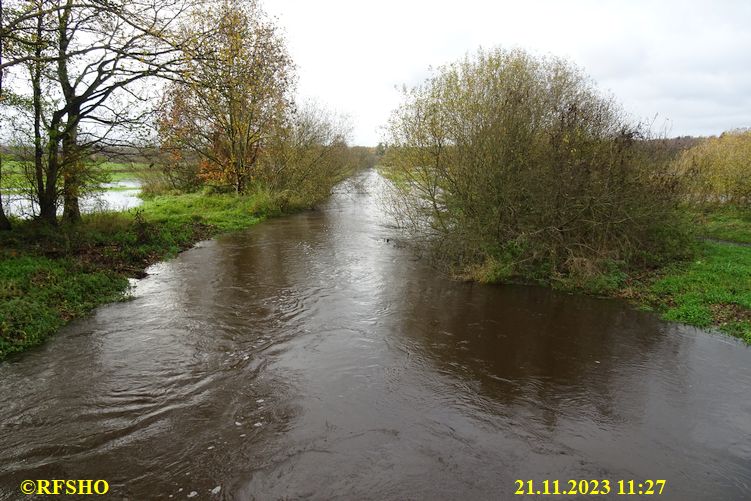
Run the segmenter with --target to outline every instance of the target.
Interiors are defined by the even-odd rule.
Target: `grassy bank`
[[[714,327],[742,339],[751,344],[751,245],[751,211],[728,207],[696,214],[696,219],[699,237],[707,240],[700,245],[693,260],[672,264],[649,276],[630,281],[626,287],[620,290],[621,295],[661,312],[665,319],[705,328]]]
[[[662,313],[665,319],[705,328],[714,326],[751,344],[751,247],[724,243],[706,242],[694,260],[669,266],[652,279],[637,285],[635,290],[626,290],[626,295],[631,294],[642,303],[652,306]]]
[[[706,238],[738,243],[751,244],[751,210],[748,209],[744,210],[736,207],[729,206],[698,213],[696,216],[702,235]]]
[[[96,166],[97,170],[106,173],[105,179],[109,182],[113,182],[129,180],[138,180],[148,168],[148,164],[133,162],[124,163],[114,162],[104,162]]]
[[[127,212],[85,215],[82,224],[54,229],[38,225],[32,221],[16,221],[14,231],[0,233],[0,360],[41,343],[69,320],[90,313],[96,306],[127,297],[128,277],[139,277],[148,265],[175,255],[198,241],[222,232],[246,228],[268,217],[292,211],[291,207],[284,207],[277,198],[265,191],[248,196],[187,194],[175,196],[162,196],[147,200],[141,208]]]
[[[512,255],[505,261],[501,258],[489,257],[478,265],[458,269],[457,278],[485,283],[517,283],[549,286],[569,292],[627,299],[638,307],[654,310],[667,320],[705,328],[715,328],[751,343],[751,209],[732,206],[706,208],[700,211],[686,211],[682,214],[694,229],[697,241],[682,248],[690,259],[674,260],[655,269],[629,269],[624,262],[609,262],[610,266],[599,266],[589,270],[583,267],[578,274],[552,277],[546,270],[540,270],[537,277],[531,273],[521,277],[511,266],[504,266],[504,262],[525,259],[526,254]],[[389,170],[381,169],[380,173],[397,185],[405,184],[404,178]]]

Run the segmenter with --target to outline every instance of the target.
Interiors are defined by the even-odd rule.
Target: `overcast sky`
[[[265,0],[265,8],[285,30],[291,54],[298,67],[300,97],[313,98],[339,112],[348,114],[354,127],[353,144],[375,145],[381,137],[380,129],[401,97],[395,87],[416,85],[429,75],[429,68],[456,60],[480,47],[522,48],[538,54],[551,54],[567,58],[584,69],[604,92],[612,92],[635,118],[652,120],[657,115],[655,130],[667,129],[668,135],[713,135],[732,128],[751,126],[751,0],[726,1],[639,1],[529,0],[525,1],[433,0]]]

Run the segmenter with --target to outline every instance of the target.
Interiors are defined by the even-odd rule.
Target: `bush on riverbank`
[[[335,128],[328,119],[317,122],[322,116],[312,112],[297,119],[302,125],[289,130],[283,138],[273,138],[268,147],[260,156],[254,168],[252,179],[244,189],[243,194],[249,194],[255,198],[261,195],[273,197],[283,207],[311,206],[328,197],[333,187],[356,172],[373,167],[377,159],[374,148],[347,145],[342,136],[330,128]],[[203,177],[196,163],[162,157],[159,163],[154,164],[140,175],[143,198],[191,193],[215,196],[232,193],[234,189],[229,185]]]
[[[384,171],[394,182],[394,212],[401,223],[430,248],[437,259],[449,266],[458,275],[485,282],[516,281],[550,283],[569,288],[603,291],[618,288],[628,270],[650,268],[690,255],[692,236],[680,210],[682,191],[679,178],[669,174],[669,155],[663,155],[655,143],[646,146],[647,133],[640,125],[631,123],[613,100],[602,96],[580,70],[559,59],[534,57],[522,51],[490,50],[440,68],[427,82],[405,93],[404,102],[391,117]]]
[[[176,254],[199,240],[208,238],[217,233],[245,228],[266,218],[301,208],[290,204],[269,193],[257,192],[249,196],[223,195],[204,196],[197,194],[157,197],[146,202],[143,207],[120,213],[113,212],[84,215],[82,223],[54,228],[32,221],[16,221],[12,232],[0,232],[0,360],[12,353],[19,352],[41,343],[69,320],[89,313],[97,306],[126,297],[128,277],[139,276],[148,265]]]

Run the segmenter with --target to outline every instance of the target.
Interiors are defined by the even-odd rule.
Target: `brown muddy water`
[[[72,323],[43,347],[0,365],[0,499],[23,499],[18,486],[25,479],[106,479],[110,485],[109,499],[306,499],[518,499],[515,480],[587,480],[627,480],[666,479],[662,500],[751,499],[751,349],[730,338],[666,323],[617,301],[572,296],[538,288],[457,283],[440,276],[394,241],[396,234],[371,194],[380,182],[372,171],[363,178],[370,194],[341,189],[321,210],[269,221],[243,232],[204,242],[174,260],[149,269],[151,275],[135,284],[133,300],[100,308],[92,318]]]

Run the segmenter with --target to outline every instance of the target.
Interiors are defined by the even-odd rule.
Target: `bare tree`
[[[147,80],[157,78],[177,78],[183,61],[178,23],[190,3],[186,0],[32,0],[16,10],[15,15],[1,35],[14,43],[14,58],[4,64],[8,67],[24,63],[30,68],[30,81],[33,92],[31,107],[34,119],[36,183],[35,189],[40,208],[40,218],[52,224],[56,223],[60,179],[63,181],[64,219],[73,222],[80,220],[79,198],[89,175],[84,161],[85,156],[98,148],[127,143],[134,126],[143,127],[149,88]],[[41,91],[44,84],[49,84],[49,90],[44,97]]]
[[[278,130],[265,150],[259,164],[257,178],[266,186],[285,195],[289,198],[304,205],[308,205],[328,196],[334,184],[344,179],[355,167],[355,160],[353,152],[346,144],[352,127],[346,119],[339,117],[312,101],[303,104],[292,113],[287,126]]]

